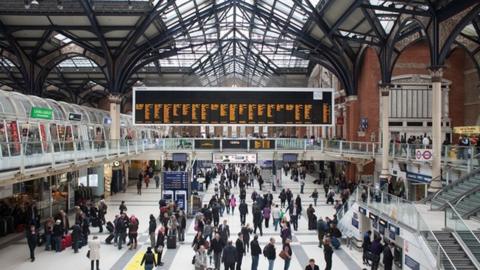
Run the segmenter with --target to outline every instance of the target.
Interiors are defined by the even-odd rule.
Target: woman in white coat
[[[94,236],[92,242],[91,240],[88,244],[89,250],[89,256],[91,263],[91,270],[94,270],[94,262],[96,262],[96,269],[99,270],[100,249],[101,243],[100,245],[100,241],[97,236]]]

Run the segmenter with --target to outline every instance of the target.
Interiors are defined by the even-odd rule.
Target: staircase
[[[480,170],[478,170],[473,172],[445,187],[438,193],[432,198],[431,204],[433,210],[442,210],[447,206],[447,202],[449,202],[453,205],[456,205],[456,208],[462,216],[467,215],[467,216],[475,214],[480,208]],[[458,204],[456,203],[461,200]]]
[[[450,259],[453,263],[457,269],[468,270],[475,270],[477,269],[455,238],[451,232],[445,231],[434,231],[433,233],[440,243]],[[442,255],[441,261],[445,268],[443,269],[452,269],[449,262],[447,258],[443,258]],[[433,239],[426,239],[430,242],[434,243],[436,241]]]
[[[476,215],[480,210],[480,191],[478,191],[471,194],[460,199],[456,204],[456,209],[463,218],[468,218],[473,215]]]
[[[458,235],[469,249],[470,251],[477,260],[478,261],[480,261],[480,243],[474,236],[470,231],[458,231],[456,232]],[[475,233],[477,239],[480,235],[480,233]]]

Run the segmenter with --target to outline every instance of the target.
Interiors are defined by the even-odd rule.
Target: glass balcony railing
[[[375,210],[376,212],[393,219],[403,226],[407,227],[417,232],[419,237],[423,238],[423,243],[428,247],[431,253],[436,259],[437,269],[458,269],[454,264],[442,245],[416,208],[414,204],[411,202],[395,196],[376,188],[369,186],[359,185],[352,194],[347,202],[337,212],[337,217],[340,220],[355,202],[369,210]],[[449,223],[457,229],[463,228],[454,218]]]

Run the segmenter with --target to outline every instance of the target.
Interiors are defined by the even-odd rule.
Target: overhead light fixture
[[[39,2],[36,0],[32,0],[31,3],[32,6],[39,6]]]
[[[128,0],[128,9],[130,10],[134,9],[133,8],[131,1],[132,0]]]
[[[29,9],[30,8],[30,4],[29,0],[24,0],[24,3],[25,9]]]
[[[57,7],[59,10],[63,10],[63,1],[61,0],[57,0]]]
[[[95,5],[94,0],[89,0],[90,2],[90,3],[92,10],[95,10]]]

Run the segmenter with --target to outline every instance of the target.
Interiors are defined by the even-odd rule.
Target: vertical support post
[[[120,95],[109,95],[110,109],[111,124],[110,129],[110,140],[113,142],[118,141],[120,138],[120,129],[121,125],[120,120],[120,112],[121,108],[120,104],[122,99]],[[106,145],[108,145],[108,141],[107,139]],[[117,145],[115,144],[111,144],[115,146]]]
[[[389,96],[390,90],[390,85],[386,84],[379,85],[381,97],[381,122],[382,144],[382,164],[380,178],[380,186],[387,181],[390,176],[389,165],[389,146],[390,142],[389,137],[389,124],[390,104],[390,100]]]
[[[436,192],[442,188],[441,169],[441,158],[442,136],[441,126],[442,116],[441,112],[442,104],[442,94],[441,85],[443,74],[442,68],[438,67],[434,67],[430,69],[432,85],[432,142],[433,140],[432,148],[433,152],[432,169],[432,180],[428,189],[429,192]]]

